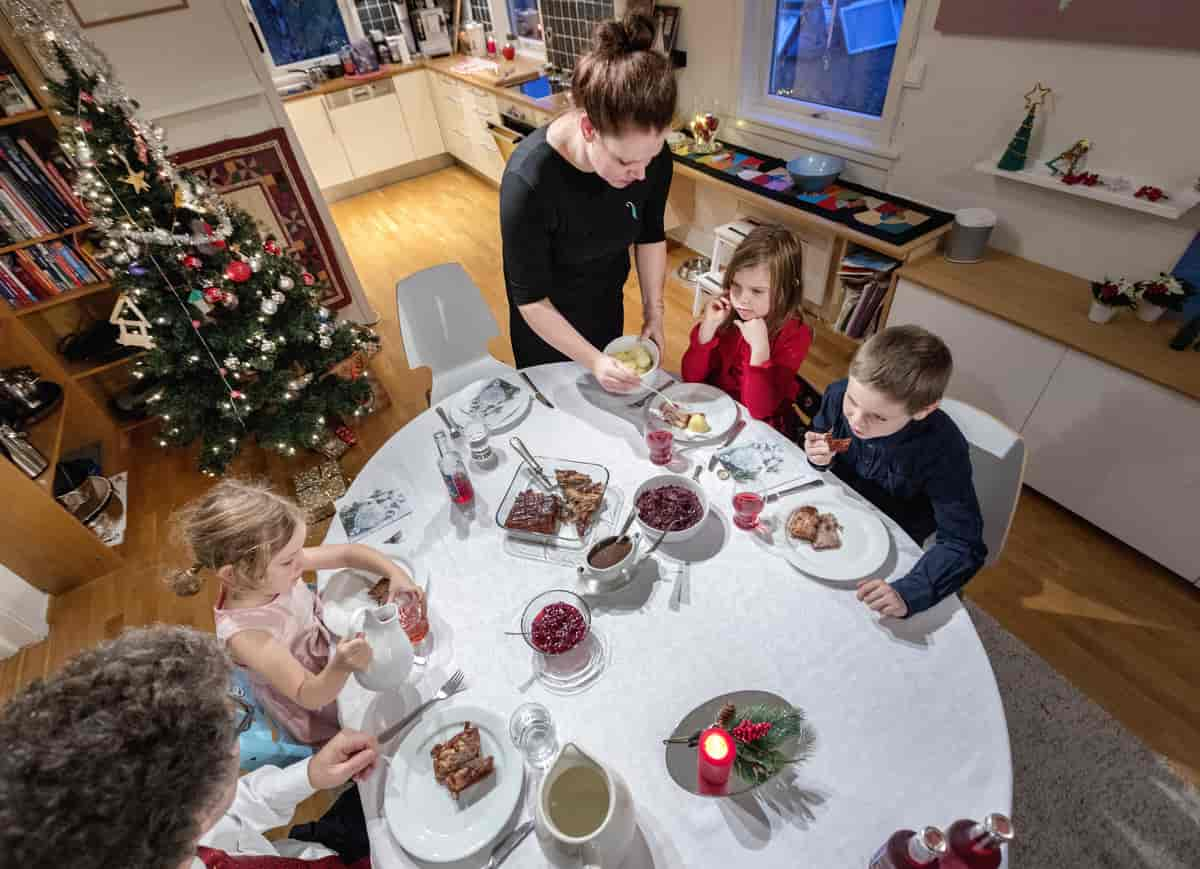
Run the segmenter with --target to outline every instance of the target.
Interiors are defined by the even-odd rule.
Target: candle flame
[[[730,748],[729,742],[723,734],[717,733],[711,733],[704,739],[704,749],[707,756],[714,760],[722,760],[729,754]]]

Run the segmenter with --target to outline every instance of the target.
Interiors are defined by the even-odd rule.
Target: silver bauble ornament
[[[278,305],[270,299],[264,299],[261,304],[261,312],[267,315],[274,315],[278,309]]]
[[[279,289],[286,292],[291,290],[295,285],[294,281],[291,277],[284,275],[279,278],[278,283]]]
[[[326,335],[322,335],[319,340],[319,346],[323,349],[329,349],[332,345],[332,339]]]

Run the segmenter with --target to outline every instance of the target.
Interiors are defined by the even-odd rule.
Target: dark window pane
[[[337,52],[348,40],[346,28],[335,0],[249,0],[275,65],[282,66]]]
[[[530,39],[543,40],[542,26],[537,4],[537,0],[509,0],[510,15],[514,31],[518,36]]]

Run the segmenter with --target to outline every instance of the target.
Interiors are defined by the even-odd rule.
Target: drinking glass
[[[735,525],[744,530],[755,530],[759,524],[759,517],[765,505],[765,500],[757,481],[751,480],[735,482],[732,504],[734,513],[733,520]]]
[[[397,600],[399,622],[407,634],[414,648],[428,636],[430,626],[427,613],[427,602],[425,598],[411,593],[405,599]]]
[[[487,467],[494,459],[494,451],[489,442],[490,431],[483,413],[481,409],[476,408],[469,413],[469,418],[465,427],[465,434],[472,461],[478,466]]]
[[[527,762],[535,768],[542,769],[547,768],[558,750],[558,743],[554,724],[549,711],[545,706],[537,703],[525,703],[515,710],[510,720],[510,736],[514,744],[523,754]]]
[[[673,453],[673,433],[667,428],[648,425],[645,436],[650,460],[655,465],[667,465],[672,461]]]

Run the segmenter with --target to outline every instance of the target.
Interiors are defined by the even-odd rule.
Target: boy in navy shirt
[[[968,445],[955,423],[938,407],[952,372],[952,355],[940,338],[917,326],[897,326],[880,331],[859,348],[850,366],[848,379],[831,384],[804,440],[805,451],[812,466],[832,472],[897,522],[920,545],[933,533],[934,541],[909,573],[890,585],[880,578],[859,582],[857,597],[877,613],[901,618],[924,610],[963,587],[983,564],[987,550],[982,537],[983,522],[973,484]],[[848,452],[833,454],[824,433],[838,439],[851,438]]]

